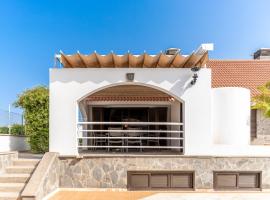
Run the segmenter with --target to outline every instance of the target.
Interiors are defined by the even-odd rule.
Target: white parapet
[[[0,134],[0,152],[15,151],[25,151],[30,150],[30,147],[27,141],[27,137],[23,136],[18,136],[6,134]]]
[[[248,145],[250,142],[250,92],[248,89],[235,87],[228,87],[224,88],[216,88],[212,89],[212,127],[214,140],[214,144],[235,145]]]

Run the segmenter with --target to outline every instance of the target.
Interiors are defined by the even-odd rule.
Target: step
[[[19,197],[20,193],[16,192],[0,192],[0,200],[19,200],[20,198]]]
[[[32,165],[28,166],[23,166],[17,165],[19,166],[13,166],[7,167],[5,171],[7,172],[5,173],[15,173],[13,174],[18,173],[28,173],[26,174],[30,173],[29,174],[33,172],[35,168],[36,167]]]
[[[0,192],[21,192],[25,185],[24,183],[0,183]]]
[[[37,159],[18,159],[13,161],[13,165],[18,166],[30,166],[28,165],[36,166],[39,162],[41,160]]]
[[[28,180],[30,176],[30,174],[1,174],[0,177],[0,183],[26,183]]]

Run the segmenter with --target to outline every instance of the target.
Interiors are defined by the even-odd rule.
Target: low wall
[[[0,134],[0,152],[3,151],[25,151],[30,149],[30,148],[27,142],[27,137],[23,136],[17,136],[5,134]]]
[[[21,195],[22,200],[40,200],[47,197],[59,188],[118,188],[127,189],[127,171],[170,171],[195,171],[195,189],[200,190],[200,189],[209,190],[213,189],[213,171],[262,171],[262,190],[270,189],[270,157],[226,157],[202,156],[198,157],[194,156],[162,156],[158,155],[154,157],[152,156],[140,156],[136,155],[130,156],[103,156],[95,155],[80,157],[59,157],[58,153],[49,152],[45,154],[33,174],[26,186]]]
[[[59,183],[60,165],[58,157],[58,153],[49,152],[45,154],[35,170],[29,181],[23,191],[21,195],[22,200],[40,200],[44,198],[47,195],[59,188]]]
[[[12,152],[0,152],[0,174],[4,172],[5,172],[6,167],[10,166],[11,164],[12,166],[12,161],[18,158],[18,152],[14,152],[16,151]]]
[[[133,157],[96,157],[71,158],[65,157],[60,157],[60,167],[59,186],[63,188],[127,188],[127,171],[134,171],[139,170],[143,171],[150,170],[182,170],[186,171],[195,170],[195,189],[213,189],[213,171],[262,171],[262,189],[270,189],[270,157],[212,157],[172,156],[165,156],[145,157],[141,156]]]

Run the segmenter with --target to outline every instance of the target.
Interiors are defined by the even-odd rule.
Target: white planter
[[[17,136],[5,134],[0,134],[0,152],[11,151],[25,151],[30,149],[29,144],[27,142],[27,137],[23,136]]]

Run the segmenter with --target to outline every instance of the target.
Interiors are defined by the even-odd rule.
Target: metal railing
[[[113,149],[119,149],[122,151],[126,149],[127,152],[130,149],[136,149],[142,151],[146,149],[159,150],[165,149],[168,150],[177,150],[181,152],[185,151],[184,150],[184,124],[179,122],[77,122],[77,145],[78,149],[94,150],[101,149],[105,149],[110,152]],[[117,140],[116,145],[112,144]],[[162,127],[157,129],[156,127]],[[138,143],[135,145],[131,144]],[[115,128],[119,128],[116,130]]]

